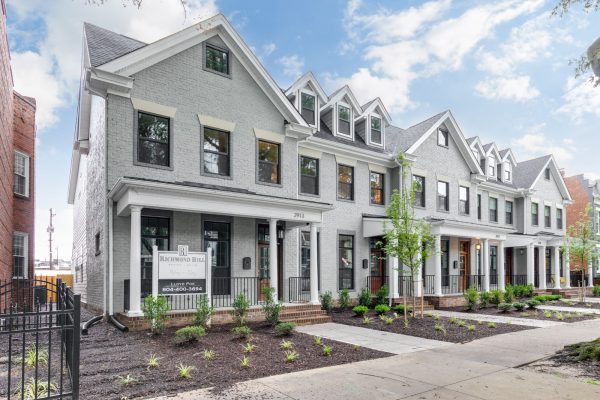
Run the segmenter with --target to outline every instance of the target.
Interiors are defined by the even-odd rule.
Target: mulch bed
[[[286,337],[276,336],[271,327],[263,323],[249,325],[254,331],[251,342],[257,346],[252,353],[245,354],[242,347],[247,341],[235,337],[230,331],[232,326],[214,326],[199,342],[181,347],[173,343],[174,329],[168,329],[162,336],[152,336],[144,332],[132,332],[123,334],[107,323],[102,323],[90,329],[89,336],[82,336],[81,351],[81,398],[88,400],[121,398],[125,396],[129,399],[142,397],[164,395],[196,389],[212,387],[217,391],[223,391],[235,383],[267,376],[390,356],[390,354],[323,339],[324,344],[332,346],[333,350],[331,357],[325,357],[321,346],[316,345],[312,336],[299,333]],[[292,341],[299,357],[294,363],[287,363],[280,344],[283,339]],[[177,367],[180,363],[196,367],[189,379],[179,378]],[[146,368],[146,361],[154,352],[160,359],[160,367],[153,369]],[[129,375],[137,379],[136,384],[124,385],[118,382],[118,376]],[[211,361],[203,360],[202,353],[205,348],[214,351],[216,357]],[[243,355],[250,356],[251,368],[244,369],[239,365]]]
[[[589,383],[598,384],[600,381],[600,361],[589,360],[579,361],[577,355],[565,349],[558,351],[554,356],[535,362],[523,368],[532,369],[537,372],[550,373],[554,375],[564,376],[570,378],[577,378]]]
[[[332,313],[333,321],[338,323],[372,329],[401,334],[436,340],[457,343],[462,343],[499,334],[513,332],[533,328],[522,326],[507,324],[496,323],[494,328],[488,327],[487,323],[479,324],[477,322],[465,320],[466,325],[461,327],[450,322],[450,318],[440,317],[436,320],[431,315],[435,315],[435,311],[428,313],[421,319],[418,313],[415,318],[409,317],[409,326],[405,328],[402,314],[390,325],[380,319],[374,311],[370,310],[367,315],[371,319],[368,325],[363,324],[363,318],[355,316],[353,312],[349,310]],[[446,333],[434,329],[439,324],[445,328]],[[475,331],[470,332],[467,328],[468,325],[475,325]],[[392,316],[391,312],[388,316]]]
[[[589,319],[597,318],[593,315],[564,312],[551,312],[551,317],[547,317],[544,313],[544,310],[533,309],[527,309],[522,312],[514,310],[503,312],[494,307],[479,308],[474,311],[469,310],[465,307],[453,307],[449,308],[442,308],[444,310],[476,314],[481,314],[498,316],[530,319],[554,321],[571,323]],[[552,305],[554,304],[548,301],[547,305]],[[563,319],[558,318],[558,315],[562,315]]]

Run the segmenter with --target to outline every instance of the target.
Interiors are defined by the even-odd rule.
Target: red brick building
[[[0,34],[0,281],[18,277],[33,277],[34,252],[35,172],[35,99],[14,92],[6,27],[6,9],[4,0],[0,0],[1,9]]]

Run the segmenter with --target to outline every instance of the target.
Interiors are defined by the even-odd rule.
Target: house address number
[[[304,219],[305,217],[304,213],[300,212],[295,212],[293,216],[296,219]]]

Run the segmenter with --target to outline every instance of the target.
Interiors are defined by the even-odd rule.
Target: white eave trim
[[[358,149],[353,146],[347,145],[329,140],[316,137],[310,137],[307,141],[303,142],[302,146],[308,148],[331,154],[349,158],[353,158],[359,161],[384,165],[392,168],[396,166],[395,157],[386,153],[379,153],[363,149]]]

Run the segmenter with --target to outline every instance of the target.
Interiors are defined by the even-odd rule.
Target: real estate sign
[[[178,251],[154,251],[154,271],[156,271],[156,277],[153,283],[153,292],[159,295],[209,294],[209,289],[207,286],[209,275],[209,257],[207,253],[199,252],[189,252],[187,246],[178,246]]]

